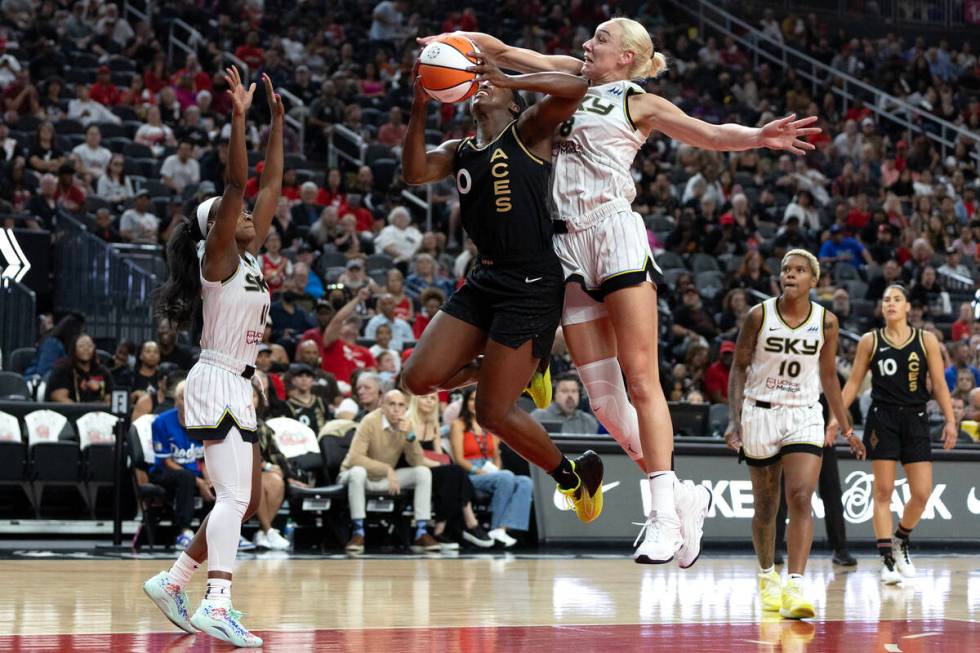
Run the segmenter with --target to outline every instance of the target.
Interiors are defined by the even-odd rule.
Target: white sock
[[[648,475],[651,497],[651,509],[656,512],[658,518],[676,521],[678,520],[675,504],[674,485],[677,481],[675,472],[669,471],[655,471]]]
[[[790,573],[788,576],[788,580],[792,582],[798,583],[802,583],[803,579],[803,575],[801,574]]]
[[[775,566],[773,565],[768,568],[761,568],[760,566],[759,572],[761,575],[765,575],[770,573],[774,571],[775,570]]]
[[[190,557],[186,552],[182,552],[171,568],[168,573],[172,580],[182,589],[188,584],[192,576],[200,564]]]
[[[231,601],[231,586],[232,582],[230,579],[214,578],[208,578],[205,600],[214,601]]]

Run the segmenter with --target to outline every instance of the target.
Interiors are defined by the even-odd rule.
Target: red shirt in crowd
[[[91,86],[90,93],[91,99],[105,106],[110,107],[114,106],[120,103],[122,98],[122,93],[112,82],[106,83],[96,82]]]
[[[723,364],[719,359],[713,363],[705,370],[704,383],[706,394],[710,397],[720,396],[723,401],[727,401],[728,397],[728,386],[730,369]]]
[[[957,342],[961,340],[970,338],[972,330],[972,327],[970,323],[961,320],[957,320],[952,324],[951,331],[951,338],[953,342]]]
[[[368,348],[355,344],[347,344],[339,338],[325,348],[321,346],[322,355],[321,364],[322,369],[326,372],[332,373],[338,381],[350,382],[351,376],[356,369],[376,368],[376,361]]]
[[[253,70],[261,68],[264,62],[264,51],[262,48],[243,45],[236,49],[235,56],[245,62]]]

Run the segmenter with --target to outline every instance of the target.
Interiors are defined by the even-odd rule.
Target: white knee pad
[[[637,412],[629,400],[621,369],[616,358],[607,358],[577,367],[578,372],[588,395],[594,414],[633,461],[641,461],[643,456],[640,440]]]
[[[584,291],[579,283],[568,283],[566,287],[562,320],[562,325],[572,325],[599,320],[607,316],[608,312],[604,304],[595,300]]]
[[[208,567],[210,571],[232,572],[237,551],[242,521],[250,501],[253,464],[253,445],[243,441],[238,428],[232,428],[223,441],[208,444],[205,448],[205,460],[215,492],[216,502],[209,516],[206,534],[208,542]]]

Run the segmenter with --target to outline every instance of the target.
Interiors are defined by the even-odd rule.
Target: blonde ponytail
[[[665,56],[659,52],[654,52],[654,53],[648,65],[648,69],[645,77],[650,78],[657,78],[661,73],[665,72],[668,66]]]
[[[634,53],[633,63],[628,71],[629,79],[641,79],[658,77],[667,67],[667,61],[663,54],[655,51],[651,37],[645,27],[637,21],[628,18],[618,17],[610,20],[621,28],[620,47]]]

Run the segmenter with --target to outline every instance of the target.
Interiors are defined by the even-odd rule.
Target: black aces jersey
[[[455,181],[460,198],[461,219],[468,236],[472,238],[482,257],[506,259],[553,251],[552,241],[553,231],[548,205],[551,164],[531,154],[520,140],[513,120],[495,140],[484,146],[477,146],[473,138],[466,138],[459,145],[454,164]]]
[[[324,401],[320,397],[315,397],[310,405],[305,405],[291,397],[287,399],[287,403],[291,411],[293,418],[309,427],[317,434],[322,427],[330,418]]]
[[[905,343],[897,344],[888,340],[882,328],[872,331],[874,348],[871,360],[872,384],[872,400],[877,403],[900,406],[922,406],[930,400],[930,394],[926,387],[926,377],[928,372],[925,348],[921,329],[912,328],[910,337]]]

